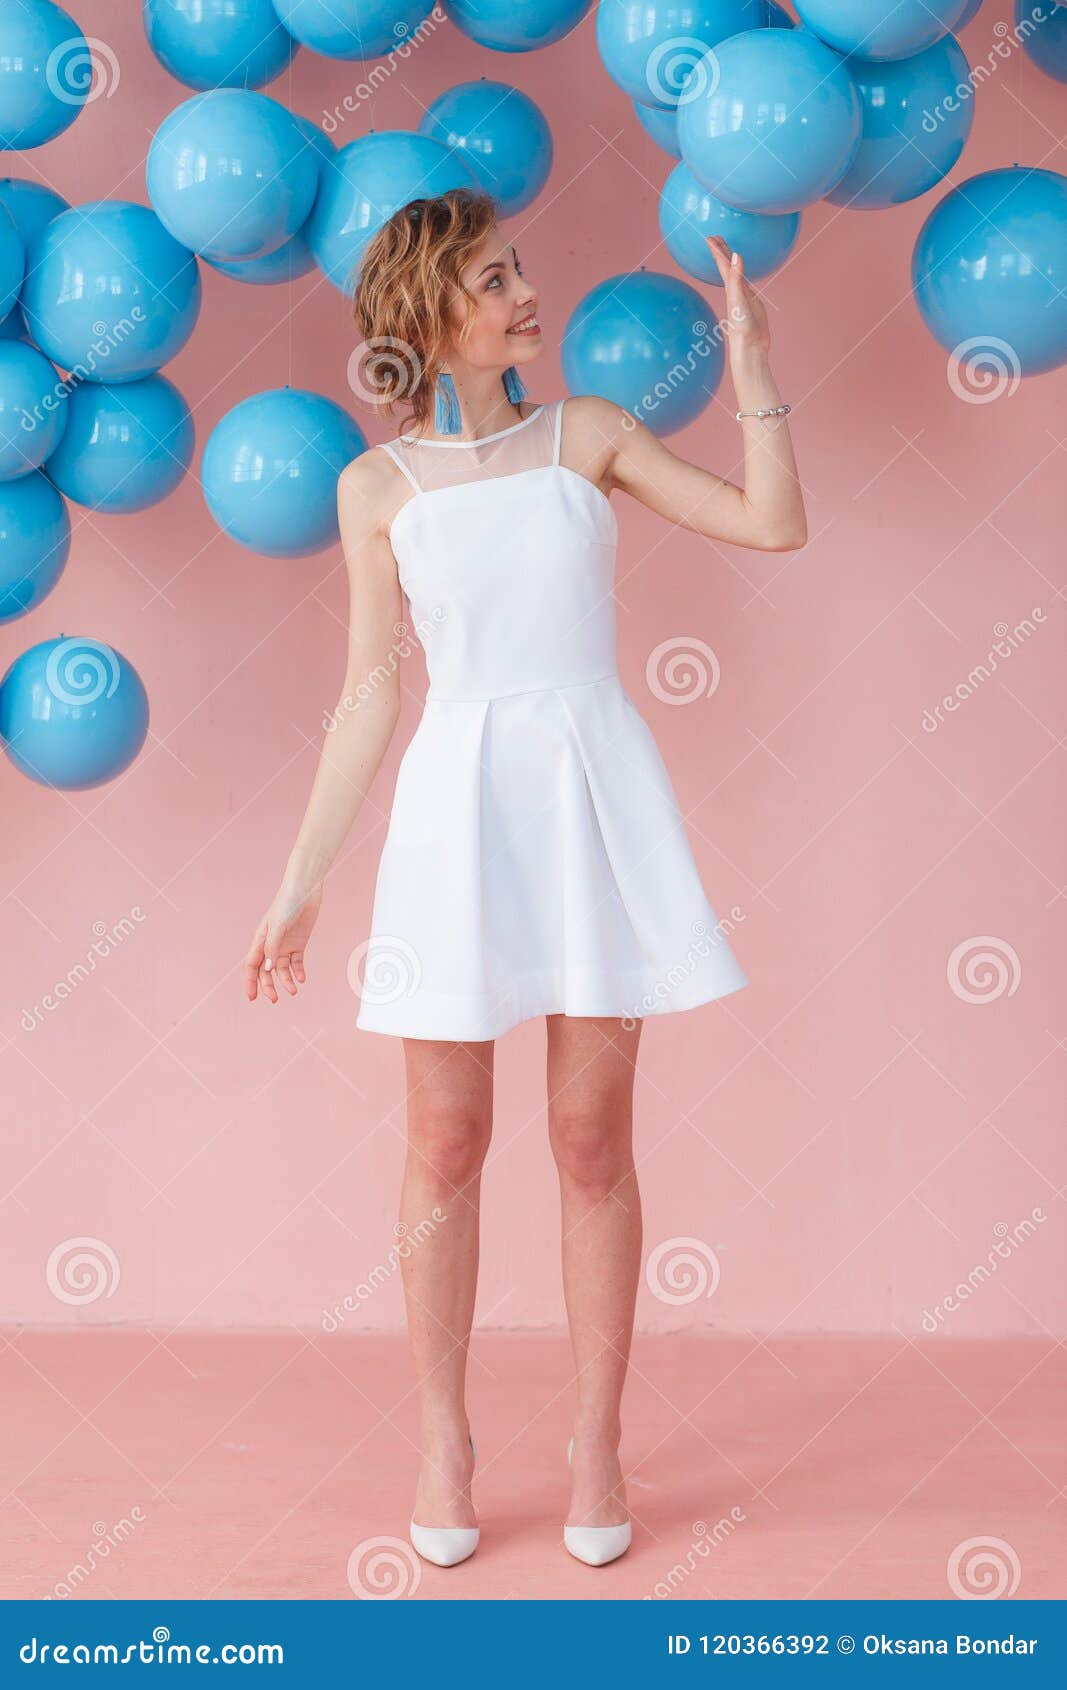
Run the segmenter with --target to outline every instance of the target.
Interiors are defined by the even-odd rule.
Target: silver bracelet
[[[790,404],[784,404],[778,407],[757,410],[752,412],[738,411],[735,415],[736,420],[740,420],[744,417],[750,417],[763,418],[771,416],[779,416],[787,414],[791,409]]]

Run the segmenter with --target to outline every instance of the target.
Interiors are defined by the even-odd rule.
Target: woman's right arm
[[[304,948],[318,912],[325,876],[351,826],[380,765],[399,716],[400,690],[396,654],[397,629],[403,621],[403,595],[388,535],[388,521],[396,501],[396,475],[382,453],[367,452],[346,466],[339,479],[337,497],[340,534],[349,580],[349,631],[345,682],[324,739],[309,800],[276,897],[258,927],[245,961],[246,995],[253,1000],[260,988],[272,1002],[278,1002],[275,975],[291,995],[306,979]]]

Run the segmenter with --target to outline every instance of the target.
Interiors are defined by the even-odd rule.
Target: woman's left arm
[[[674,455],[651,431],[624,412],[612,434],[615,451],[608,470],[611,482],[669,520],[711,538],[760,550],[792,550],[803,546],[807,539],[806,518],[787,417],[746,417],[740,422],[743,438],[743,487]],[[719,236],[708,239],[726,289],[725,325],[732,379],[739,411],[767,410],[783,403],[770,368],[766,309],[744,276],[743,261]]]

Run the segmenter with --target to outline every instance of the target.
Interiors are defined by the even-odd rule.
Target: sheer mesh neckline
[[[522,428],[537,418],[545,408],[543,403],[538,405],[530,415],[503,429],[475,439],[453,441],[421,439],[410,435],[401,435],[397,437],[406,446],[458,448],[456,447],[475,447],[500,438]]]

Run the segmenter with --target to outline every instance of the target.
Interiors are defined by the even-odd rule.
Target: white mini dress
[[[354,952],[349,974],[360,1000],[356,1026],[381,1033],[455,1041],[491,1040],[528,1018],[551,1014],[632,1019],[691,1008],[749,984],[702,888],[672,785],[649,727],[628,695],[617,671],[613,589],[618,526],[610,501],[586,476],[561,464],[562,399],[479,441],[421,441],[401,436],[385,446],[415,489],[392,521],[390,536],[413,632],[425,650],[429,684],[421,717],[401,761],[375,888],[370,938]]]

